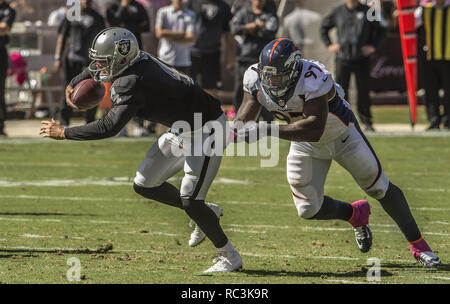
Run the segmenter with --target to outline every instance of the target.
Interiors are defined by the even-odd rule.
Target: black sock
[[[405,197],[402,191],[397,187],[394,184],[390,183],[387,191],[384,198],[379,200],[382,206],[385,211],[397,224],[402,232],[405,236],[408,242],[413,242],[417,240],[421,237],[420,231],[412,215]]]
[[[322,205],[318,213],[314,215],[311,219],[323,220],[338,219],[348,221],[351,217],[353,213],[353,207],[348,203],[335,200],[328,196],[324,196],[324,200]]]
[[[183,209],[182,202],[180,197],[180,193],[178,189],[170,183],[164,182],[163,184],[157,187],[148,188],[140,186],[136,184],[133,185],[135,192],[148,199],[154,200],[178,208]]]
[[[184,199],[182,198],[183,207],[185,211],[192,220],[202,229],[205,234],[211,241],[216,248],[220,248],[225,246],[227,244],[228,240],[219,223],[219,220],[217,216],[204,202],[205,201]]]

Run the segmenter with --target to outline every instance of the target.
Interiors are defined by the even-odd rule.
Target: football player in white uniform
[[[239,121],[246,122],[254,120],[263,106],[279,118],[285,120],[287,124],[279,125],[279,138],[291,141],[290,151],[287,160],[287,177],[299,217],[311,220],[341,219],[347,221],[353,226],[358,247],[363,252],[369,251],[372,244],[372,236],[369,226],[370,205],[365,199],[348,204],[324,195],[324,184],[332,160],[336,161],[352,175],[360,187],[371,197],[379,201],[384,209],[398,225],[409,243],[412,254],[421,263],[427,266],[436,266],[441,264],[440,260],[432,251],[423,238],[409,209],[408,204],[401,190],[389,181],[373,149],[361,130],[341,87],[335,83],[331,75],[321,63],[300,58],[302,54],[289,39],[280,38],[269,43],[261,52],[259,63],[252,66],[246,71],[244,78],[244,96],[242,105],[235,119],[235,123]],[[248,141],[258,136],[249,136],[256,126],[247,124],[237,131],[236,139]],[[268,124],[268,134],[272,130]],[[266,132],[257,132],[260,136]]]

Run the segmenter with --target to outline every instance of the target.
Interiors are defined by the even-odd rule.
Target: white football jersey
[[[350,105],[344,100],[344,91],[339,85],[335,83],[330,72],[319,62],[302,59],[302,70],[298,81],[294,90],[293,94],[289,94],[289,99],[279,103],[274,102],[270,95],[266,93],[258,79],[257,68],[257,63],[248,68],[244,75],[243,85],[244,91],[254,96],[262,106],[274,114],[275,118],[291,123],[303,118],[303,107],[306,102],[324,95],[328,93],[334,86],[338,95],[342,99],[343,105],[346,109],[339,109],[339,112],[345,112],[345,119],[339,117],[341,113],[335,113],[329,112],[326,126],[320,142],[326,142],[334,139],[339,136],[346,130],[351,109]]]

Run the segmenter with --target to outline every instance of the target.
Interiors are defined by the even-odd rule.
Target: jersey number
[[[305,78],[314,77],[316,80],[317,78],[316,72],[315,74],[314,71],[311,70],[314,69],[314,68],[321,72],[323,71],[318,67],[313,65],[312,65],[308,68],[308,72],[305,74]]]

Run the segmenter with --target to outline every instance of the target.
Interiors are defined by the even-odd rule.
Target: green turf
[[[0,141],[0,283],[66,283],[67,259],[77,257],[81,263],[82,283],[343,283],[366,282],[367,258],[376,257],[380,259],[382,272],[381,283],[449,283],[450,213],[450,137],[370,137],[389,178],[404,190],[416,219],[426,238],[446,265],[438,269],[426,269],[416,263],[411,256],[408,245],[394,223],[384,212],[377,201],[370,199],[373,208],[371,220],[374,237],[373,249],[367,254],[360,253],[355,244],[353,233],[347,223],[338,221],[306,221],[297,216],[286,179],[285,160],[289,146],[287,142],[281,142],[281,162],[277,167],[261,169],[257,157],[224,157],[217,179],[208,193],[208,200],[219,204],[225,209],[221,222],[230,239],[242,255],[244,264],[243,271],[225,274],[203,275],[202,271],[211,266],[215,251],[209,240],[192,249],[187,244],[190,232],[188,217],[180,210],[142,199],[134,193],[131,184],[137,167],[151,144],[151,140],[113,140],[79,143],[44,140],[31,142]],[[350,201],[368,197],[357,186],[349,174],[338,166],[333,164],[326,183],[325,193],[338,199]],[[65,186],[55,185],[52,181],[65,181]],[[178,185],[180,174],[172,181]]]
[[[373,106],[372,108],[373,122],[376,124],[410,124],[410,111],[408,106],[404,105],[387,105],[385,106]],[[416,124],[427,124],[426,114],[424,106],[417,106],[417,119]]]

